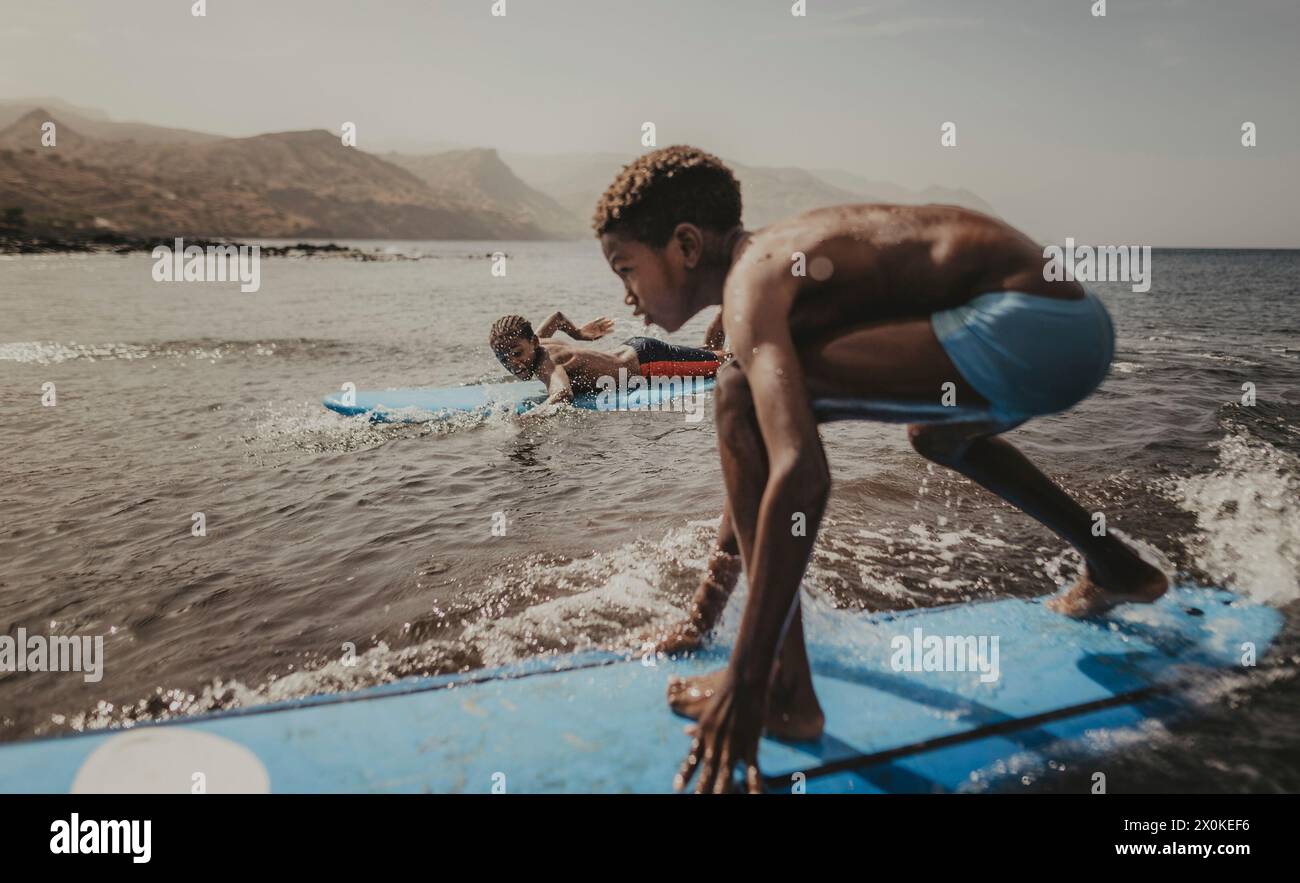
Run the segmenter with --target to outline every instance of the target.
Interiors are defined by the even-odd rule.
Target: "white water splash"
[[[1049,558],[1036,557],[1036,563],[1059,589],[1074,583],[1083,570],[1083,559],[1076,549],[1065,546]],[[1176,567],[1163,551],[1145,541],[1130,536],[1121,530],[1112,527],[1107,529],[1108,533],[1116,537],[1135,551],[1139,557],[1168,576],[1172,578],[1176,571]]]
[[[255,460],[266,455],[297,451],[316,453],[355,451],[375,448],[395,439],[429,435],[439,436],[475,427],[482,427],[491,432],[518,433],[520,425],[503,411],[466,413],[419,422],[372,422],[367,415],[344,416],[331,411],[314,401],[267,402],[252,414],[253,428],[242,436]]]
[[[661,589],[672,573],[703,574],[712,546],[717,522],[700,521],[669,530],[658,542],[638,540],[615,549],[562,564],[530,562],[517,573],[492,579],[490,593],[501,598],[516,597],[520,591],[533,592],[538,585],[547,587],[542,596],[555,596],[508,614],[485,607],[482,617],[463,631],[463,641],[474,648],[487,666],[501,665],[545,652],[572,652],[599,648],[619,650],[633,649],[635,633],[663,628],[685,617],[681,601]]]
[[[232,708],[247,708],[323,694],[346,692],[388,683],[412,676],[468,670],[463,660],[476,659],[487,669],[544,656],[600,649],[630,653],[639,649],[639,633],[663,628],[685,617],[682,601],[659,587],[671,582],[669,571],[702,573],[716,537],[717,519],[671,529],[657,542],[640,540],[580,559],[559,562],[540,554],[507,574],[490,576],[481,594],[477,616],[453,638],[432,639],[394,649],[383,641],[348,662],[334,659],[275,677],[259,686],[217,679],[196,692],[158,688],[153,695],[121,708],[101,701],[91,712],[52,716],[51,724],[80,731],[183,717]],[[537,595],[549,600],[522,604]]]
[[[1300,461],[1267,443],[1235,432],[1216,443],[1219,458],[1215,469],[1206,474],[1176,479],[1170,483],[1169,493],[1183,508],[1196,515],[1201,534],[1189,542],[1197,564],[1216,580],[1263,602],[1278,605],[1300,598],[1300,478]]]

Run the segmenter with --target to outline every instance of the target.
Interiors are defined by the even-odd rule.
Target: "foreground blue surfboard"
[[[1037,601],[1007,600],[894,614],[806,611],[818,693],[828,719],[820,741],[793,745],[764,739],[759,757],[769,790],[780,792],[945,792],[991,784],[1054,756],[1065,745],[1084,752],[1104,750],[1108,732],[1190,712],[1187,690],[1217,672],[1240,672],[1248,644],[1261,659],[1283,624],[1279,612],[1219,589],[1176,588],[1155,605],[1123,607],[1100,619],[1078,623],[1053,614]],[[111,732],[65,736],[0,747],[0,792],[191,791],[201,775],[206,791],[514,793],[667,792],[689,742],[663,700],[668,676],[708,671],[724,663],[727,650],[720,647],[684,660],[634,659],[602,653],[557,657],[502,669],[435,678],[415,678],[360,691]],[[904,638],[924,648],[927,638],[950,639],[984,637],[983,668],[968,657],[965,671],[900,670],[918,658],[899,649]]]
[[[325,396],[321,403],[328,409],[347,416],[367,415],[373,422],[400,423],[444,420],[459,415],[497,412],[526,413],[546,399],[546,389],[538,380],[438,388],[403,388],[356,391],[350,398],[338,393]],[[889,422],[941,423],[990,420],[992,416],[989,408],[944,406],[936,402],[914,402],[893,400],[823,399],[814,402],[814,408],[821,421],[856,419]],[[714,389],[713,378],[687,378],[675,384],[660,383],[603,398],[598,394],[577,395],[572,404],[580,409],[598,411],[680,410],[680,400],[687,394],[702,394]]]

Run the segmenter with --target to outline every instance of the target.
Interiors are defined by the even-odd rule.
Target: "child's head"
[[[598,202],[592,223],[608,262],[625,284],[625,302],[646,319],[672,332],[679,328],[704,305],[697,296],[702,277],[697,270],[730,256],[721,254],[724,237],[740,226],[742,204],[739,184],[730,169],[716,157],[690,146],[670,146],[643,155],[623,169]]]
[[[519,315],[507,315],[496,321],[490,332],[489,343],[498,359],[514,376],[526,380],[535,376],[544,352],[528,320]]]

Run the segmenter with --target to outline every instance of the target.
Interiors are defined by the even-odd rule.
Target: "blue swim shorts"
[[[1031,417],[1063,411],[1090,395],[1105,380],[1114,352],[1114,329],[1106,308],[1091,290],[1082,299],[1064,300],[1009,291],[983,294],[961,306],[931,315],[931,327],[963,378],[989,402],[997,419],[1016,424]]]

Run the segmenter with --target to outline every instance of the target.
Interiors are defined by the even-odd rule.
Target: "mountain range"
[[[134,236],[333,239],[568,239],[589,237],[589,219],[598,196],[633,154],[501,154],[490,148],[374,153],[343,146],[338,135],[322,130],[275,133],[239,138],[112,120],[101,113],[52,100],[0,103],[0,218],[21,208],[27,231],[73,233],[108,231]],[[747,226],[757,227],[813,207],[849,202],[948,202],[994,214],[992,208],[969,191],[934,188],[916,192],[842,171],[762,167],[731,163],[742,186]],[[55,123],[56,146],[42,146],[42,125]]]

